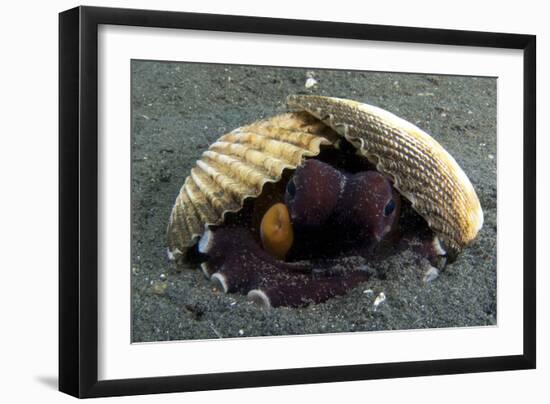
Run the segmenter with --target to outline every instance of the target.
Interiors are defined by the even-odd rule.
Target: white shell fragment
[[[425,283],[429,283],[438,278],[440,272],[437,267],[429,266],[427,270],[425,272],[423,278],[423,282]]]
[[[383,304],[386,300],[386,296],[384,292],[381,292],[375,299],[373,305],[374,311],[376,311],[382,303]]]
[[[364,294],[370,297],[370,295],[371,297],[374,293],[372,289],[365,289],[367,290],[363,290],[363,294]]]
[[[315,78],[311,77],[308,77],[305,83],[305,88],[308,89],[315,86],[318,82]]]

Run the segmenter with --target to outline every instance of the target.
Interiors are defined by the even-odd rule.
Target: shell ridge
[[[205,156],[216,161],[228,169],[228,173],[234,174],[235,177],[243,181],[252,187],[258,187],[263,178],[267,177],[270,178],[268,172],[261,168],[240,160],[234,157],[224,154],[209,150],[210,151],[205,152]]]
[[[263,136],[268,139],[289,143],[302,149],[309,149],[309,147],[312,142],[316,142],[327,145],[331,144],[331,141],[327,139],[303,130],[282,128],[274,126],[262,126],[260,127],[239,128],[235,133],[256,133]]]
[[[217,161],[208,158],[204,158],[197,161],[197,166],[201,168],[204,171],[230,195],[232,195],[234,201],[240,201],[240,194],[248,194],[253,192],[249,187],[240,183],[234,178],[221,173],[224,166],[220,166]]]
[[[239,132],[237,133],[231,134],[232,138],[228,137],[228,139],[241,143],[249,144],[257,146],[259,149],[276,157],[283,157],[292,156],[292,162],[294,165],[298,165],[302,156],[304,149],[301,148],[292,144],[281,141],[268,138],[256,133],[250,132]]]
[[[197,214],[194,210],[194,207],[189,199],[184,184],[181,188],[173,208],[171,215],[173,218],[173,222],[169,225],[168,232],[169,249],[172,254],[177,249],[181,252],[192,245],[199,236],[200,226],[197,220]],[[180,233],[180,229],[185,232]]]
[[[176,202],[171,213],[170,217],[170,221],[168,226],[167,231],[169,243],[169,251],[174,251],[177,247],[175,246],[184,244],[184,239],[191,239],[192,235],[185,221],[175,217],[177,215],[182,211],[175,209]],[[181,232],[177,231],[173,231],[174,227],[174,224],[179,222],[183,225],[175,227],[182,230]]]
[[[217,183],[203,171],[200,168],[196,167],[191,170],[191,175],[201,191],[207,198],[218,214],[220,214],[228,207],[232,206],[233,202],[222,187]]]
[[[279,158],[272,156],[267,153],[263,153],[257,149],[249,148],[242,144],[223,142],[216,142],[211,146],[210,150],[235,158],[244,158],[249,163],[259,168],[266,168],[268,172],[271,176],[276,176],[285,168],[291,168],[291,165],[290,165]]]
[[[207,199],[200,191],[191,176],[188,176],[185,185],[185,190],[188,196],[191,203],[192,203],[201,219],[203,224],[210,223],[215,224],[219,224],[219,219],[216,218],[216,213],[214,209],[210,204]]]
[[[194,206],[190,200],[186,191],[184,187],[182,187],[182,191],[180,194],[180,210],[183,215],[187,209],[192,214],[186,214],[184,215],[189,231],[192,235],[198,235],[202,228],[202,227],[198,219],[198,214]]]

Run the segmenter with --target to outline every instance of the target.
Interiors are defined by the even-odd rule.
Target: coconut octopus
[[[432,279],[465,247],[473,241],[483,222],[483,214],[476,194],[468,178],[450,154],[429,135],[410,123],[382,109],[354,101],[329,97],[298,95],[289,97],[288,105],[300,111],[280,115],[239,128],[221,137],[206,151],[188,176],[175,202],[168,227],[168,256],[177,261],[198,259],[204,274],[225,292],[246,294],[251,300],[267,307],[287,306],[296,307],[323,302],[332,297],[343,294],[375,274],[371,264],[405,248],[411,249],[430,264],[425,278]]]

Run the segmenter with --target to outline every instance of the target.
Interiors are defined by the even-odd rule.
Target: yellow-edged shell
[[[206,227],[221,224],[226,213],[240,211],[246,198],[259,196],[266,183],[279,181],[285,169],[294,169],[301,164],[304,158],[319,155],[321,145],[330,145],[339,136],[324,124],[306,112],[296,112],[283,114],[238,128],[220,138],[205,151],[185,181],[175,202],[170,218],[168,229],[168,251],[171,258],[176,259],[188,248],[194,245],[203,233]]]
[[[414,125],[383,109],[354,101],[329,97],[300,95],[288,97],[289,106],[303,111],[279,115],[238,128],[220,138],[205,151],[185,181],[173,207],[168,228],[168,249],[170,257],[175,259],[194,244],[208,226],[222,224],[225,213],[240,211],[246,198],[259,196],[266,183],[280,181],[284,169],[295,169],[305,158],[319,155],[321,145],[336,145],[338,136],[343,136],[357,148],[359,154],[365,157],[393,182],[393,184],[423,218],[451,253],[457,253],[474,239],[483,223],[483,213],[475,191],[467,176],[448,152],[429,135]]]

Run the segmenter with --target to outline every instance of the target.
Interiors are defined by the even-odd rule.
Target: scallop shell
[[[434,139],[424,131],[407,121],[381,108],[349,100],[322,96],[294,95],[287,98],[288,105],[308,112],[325,123],[343,136],[382,173],[391,179],[395,188],[411,202],[412,206],[424,219],[449,251],[456,254],[473,240],[483,225],[483,212],[477,195],[468,177],[450,154]]]
[[[259,196],[266,183],[280,181],[284,169],[295,169],[305,158],[318,155],[322,145],[335,146],[342,135],[382,173],[388,176],[400,193],[411,202],[412,206],[426,221],[450,254],[456,254],[472,241],[483,224],[483,213],[475,191],[469,179],[450,154],[428,134],[412,124],[383,109],[354,101],[323,96],[289,96],[288,105],[303,111],[279,115],[238,128],[220,138],[205,151],[185,181],[173,207],[168,228],[168,251],[171,258],[176,259],[188,248],[194,245],[208,226],[221,224],[226,213],[240,211],[246,198]]]
[[[331,145],[339,136],[324,124],[306,112],[296,112],[283,114],[238,128],[222,136],[205,151],[185,181],[174,204],[168,227],[168,253],[170,258],[176,259],[188,248],[194,245],[207,227],[221,224],[226,213],[239,211],[243,206],[245,199],[259,196],[266,183],[279,181],[285,169],[294,169],[301,164],[304,158],[318,155],[322,145]]]

